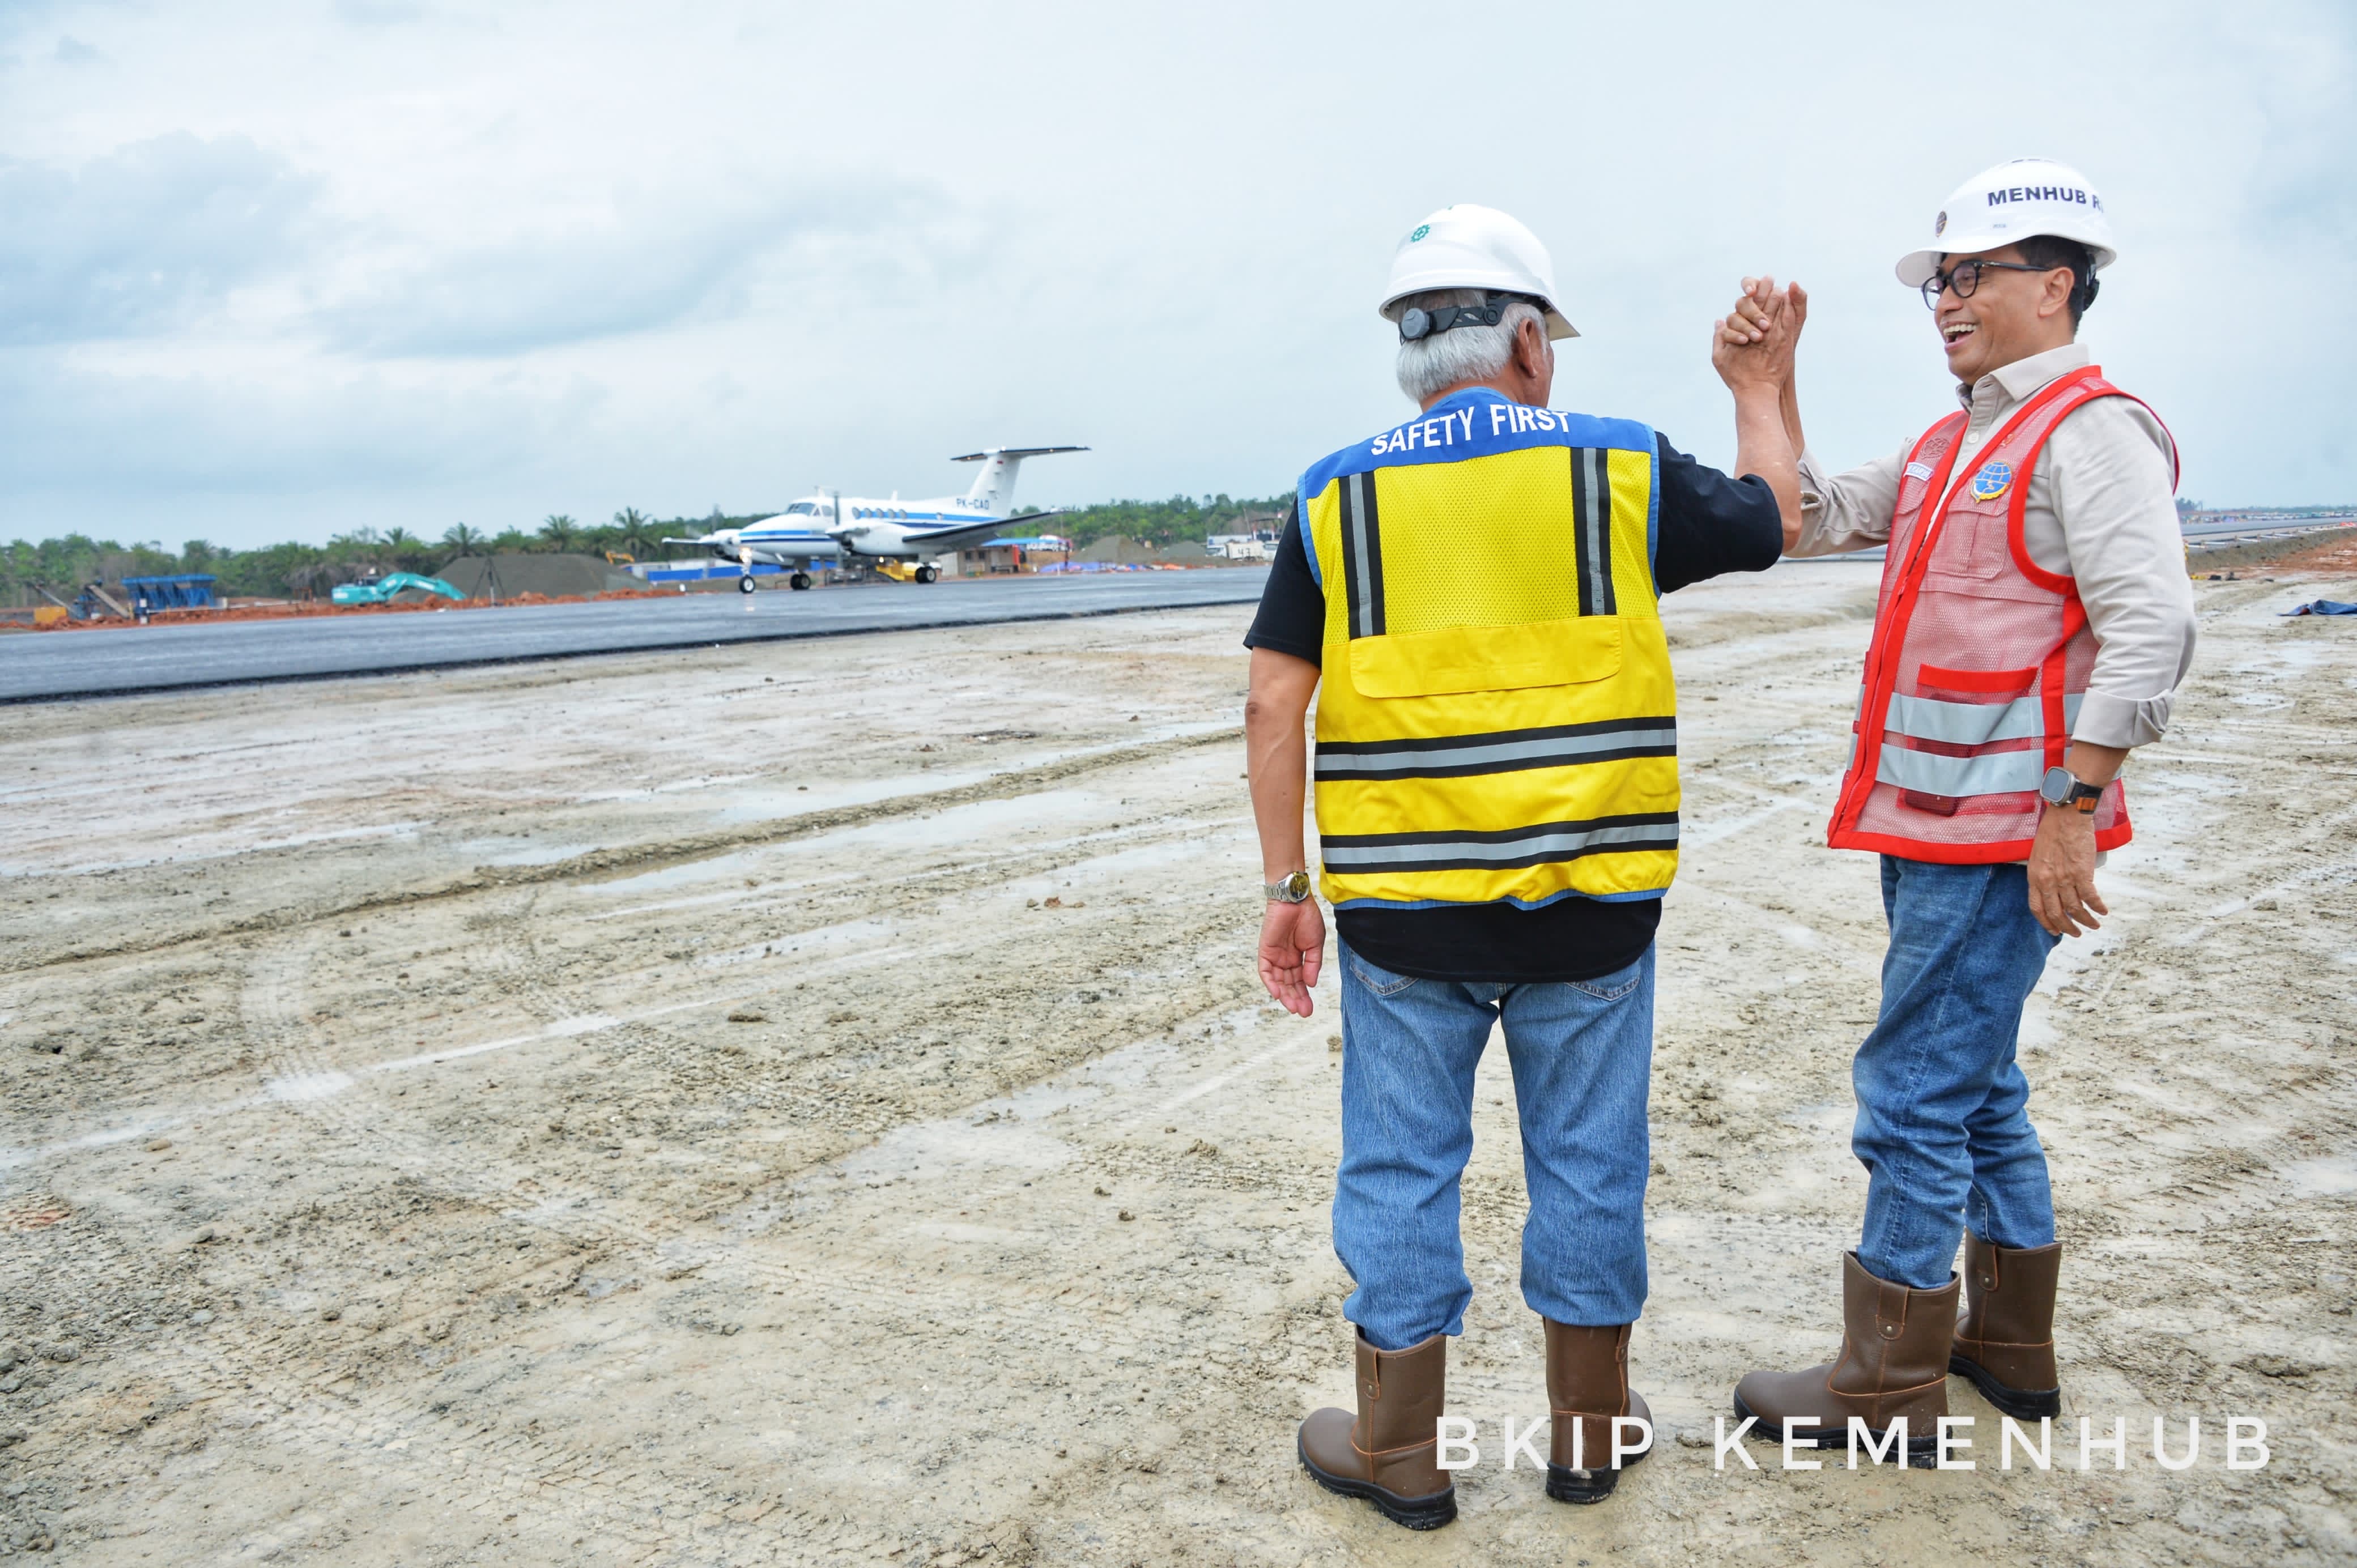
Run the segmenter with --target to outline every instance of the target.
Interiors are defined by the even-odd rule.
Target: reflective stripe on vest
[[[1523,407],[1480,389],[1442,401],[1419,420],[1329,457],[1302,479],[1298,515],[1328,605],[1315,768],[1323,891],[1339,906],[1548,901],[1566,895],[1656,897],[1674,875],[1677,835],[1674,693],[1651,576],[1657,448],[1647,426]]]
[[[1827,835],[1828,844],[1935,862],[1996,864],[2027,858],[2042,807],[2035,792],[2046,769],[2062,760],[2093,663],[2095,643],[2071,577],[2045,571],[2029,558],[2022,539],[2023,510],[2035,467],[2054,427],[2071,412],[2094,399],[2125,395],[2091,366],[2059,378],[2024,403],[1958,472],[1966,416],[1960,412],[1933,425],[1910,451],[1896,504],[1850,762]],[[2127,842],[2130,831],[2120,784],[2107,788],[2095,813],[2096,845],[2107,849]]]
[[[1967,756],[1883,744],[1877,779],[1900,789],[1948,799],[2037,789],[2048,765],[2042,699],[2027,697],[2002,704],[1971,704],[1893,694],[1884,735],[1900,735],[1945,746],[1975,748],[2001,741],[2028,739],[2041,743],[2034,748],[1999,750]],[[2083,698],[2074,694],[2064,698],[2064,722],[2059,733],[2066,741]]]
[[[2002,740],[2043,739],[2045,735],[2042,699],[2026,696],[2000,705],[1960,703],[1893,693],[1886,718],[1885,732],[1948,745],[1978,746]],[[2083,697],[2073,693],[2064,698],[2064,736],[2074,723]]]

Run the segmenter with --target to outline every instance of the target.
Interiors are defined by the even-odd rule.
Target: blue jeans
[[[1870,1176],[1859,1261],[1874,1276],[1919,1290],[1946,1286],[1965,1227],[1986,1241],[2007,1248],[2040,1247],[2054,1240],[2052,1203],[2045,1155],[2025,1111],[2029,1088],[2015,1057],[2023,1007],[2058,940],[2035,923],[2028,906],[2024,866],[1935,865],[1883,855],[1880,878],[1889,932],[1879,1018],[1857,1053],[1852,1076],[1858,1107],[1852,1148]]]
[[[1471,1152],[1476,1069],[1494,1024],[1501,1017],[1517,1095],[1530,1209],[1523,1232],[1522,1281],[1525,1303],[1544,1316],[1574,1326],[1619,1326],[1637,1318],[1647,1290],[1642,1205],[1650,1165],[1647,1102],[1652,1040],[1653,950],[1616,973],[1588,982],[1514,984],[1407,978],[1377,967],[1339,944],[1341,969],[1343,1149],[1332,1216],[1337,1252],[1356,1285],[1343,1310],[1377,1349],[1405,1349],[1440,1331],[1458,1335],[1471,1294],[1459,1237],[1459,1178]]]

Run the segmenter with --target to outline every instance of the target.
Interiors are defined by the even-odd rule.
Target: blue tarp
[[[2319,599],[2283,613],[2287,616],[2306,616],[2309,615],[2330,616],[2357,615],[2357,604]]]

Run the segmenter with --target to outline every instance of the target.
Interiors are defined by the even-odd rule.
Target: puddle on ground
[[[2305,1198],[2342,1197],[2357,1192],[2357,1155],[2343,1155],[2296,1163],[2286,1167],[2285,1173],[2297,1195]]]
[[[457,846],[459,853],[475,858],[471,864],[494,866],[529,865],[556,863],[592,852],[605,846],[587,841],[545,843],[526,837],[496,836],[464,840]]]

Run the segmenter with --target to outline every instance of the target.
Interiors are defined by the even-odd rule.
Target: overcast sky
[[[1706,360],[1707,327],[1746,270],[1800,277],[1814,297],[1801,379],[1813,446],[1836,466],[1891,451],[1953,404],[1929,314],[1889,272],[1956,183],[1999,158],[2040,154],[2076,164],[2104,195],[2123,253],[2082,334],[2114,379],[2155,404],[2180,439],[2185,494],[2216,502],[2357,501],[2351,343],[2357,322],[2357,10],[2342,0],[2261,5],[1450,6],[706,5],[68,4],[0,3],[0,538],[66,532],[243,545],[397,523],[425,534],[639,508],[664,515],[775,507],[819,487],[919,496],[963,488],[949,455],[996,443],[1091,445],[1026,469],[1023,501],[1281,491],[1317,456],[1404,416],[1375,302],[1396,240],[1434,207],[1475,199],[1515,212],[1550,245],[1579,341],[1563,345],[1555,404],[1646,421],[1708,461],[1732,457],[1726,400]]]

